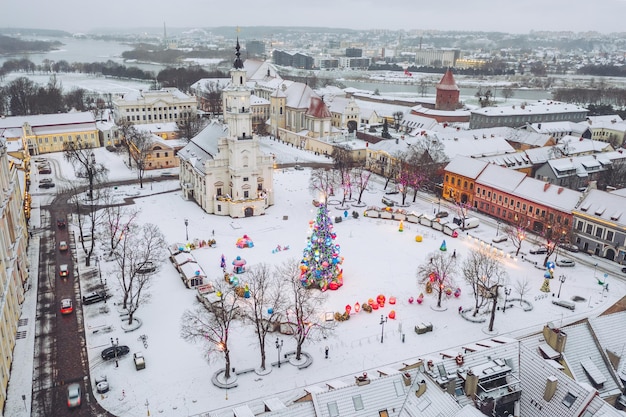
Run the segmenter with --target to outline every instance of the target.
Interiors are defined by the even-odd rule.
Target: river
[[[44,60],[48,60],[56,62],[64,60],[70,63],[79,62],[83,63],[102,62],[112,61],[127,66],[134,66],[146,71],[152,71],[156,73],[165,68],[165,65],[145,63],[125,62],[122,57],[122,53],[133,49],[132,45],[114,41],[97,40],[89,38],[76,38],[72,37],[56,38],[31,37],[24,40],[53,41],[59,41],[64,44],[60,49],[48,52],[8,55],[0,55],[0,66],[7,60],[25,58],[38,65],[42,64]]]
[[[0,56],[0,66],[7,60],[26,58],[38,65],[47,60],[58,62],[64,60],[70,63],[77,62],[87,63],[112,61],[122,65],[137,67],[145,71],[151,71],[156,73],[165,68],[165,65],[148,63],[126,62],[122,57],[122,52],[132,50],[132,45],[121,42],[69,37],[59,38],[30,37],[24,39],[39,40],[60,40],[64,45],[58,50],[48,52]],[[342,78],[341,82],[348,87],[384,93],[400,93],[418,96],[418,85],[414,83],[395,82],[371,80],[351,80]],[[480,85],[491,90],[497,101],[506,101],[500,92],[505,85],[491,84],[484,81],[480,83],[474,80],[468,79],[464,82],[460,82],[464,78],[456,77],[462,99],[467,102],[473,101]],[[513,88],[513,95],[510,100],[514,102],[527,100],[532,101],[551,98],[550,91],[539,89],[533,89]],[[428,74],[424,76],[430,80],[430,86],[426,92],[426,96],[434,97],[435,93],[434,85],[439,79],[439,75]]]

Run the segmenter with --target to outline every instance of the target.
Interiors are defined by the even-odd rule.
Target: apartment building
[[[0,289],[3,295],[0,299],[0,409],[3,410],[7,395],[7,388],[12,364],[13,352],[18,332],[20,313],[20,306],[24,300],[24,293],[28,278],[27,243],[28,235],[18,170],[15,165],[10,164],[5,140],[0,138],[0,209],[2,213],[0,220]]]

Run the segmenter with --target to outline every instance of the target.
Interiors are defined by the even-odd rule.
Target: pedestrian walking
[[[325,359],[328,359],[329,355],[329,348],[327,345],[325,348]]]
[[[452,257],[455,258],[456,258],[456,248],[453,252]]]

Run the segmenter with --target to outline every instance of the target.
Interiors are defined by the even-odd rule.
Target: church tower
[[[449,68],[436,86],[436,100],[435,109],[439,110],[452,111],[456,110],[459,106],[460,89],[458,87],[455,82],[451,69]]]
[[[251,90],[246,86],[247,78],[243,63],[240,57],[240,47],[239,40],[237,37],[236,50],[236,57],[233,67],[230,71],[231,79],[230,85],[223,90],[223,106],[224,122],[229,126],[231,135],[240,139],[252,137],[252,117],[250,101],[251,99]]]

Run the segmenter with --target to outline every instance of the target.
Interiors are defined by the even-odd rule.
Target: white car
[[[557,266],[562,267],[573,267],[575,266],[575,262],[574,260],[566,259],[560,259],[556,261]]]

